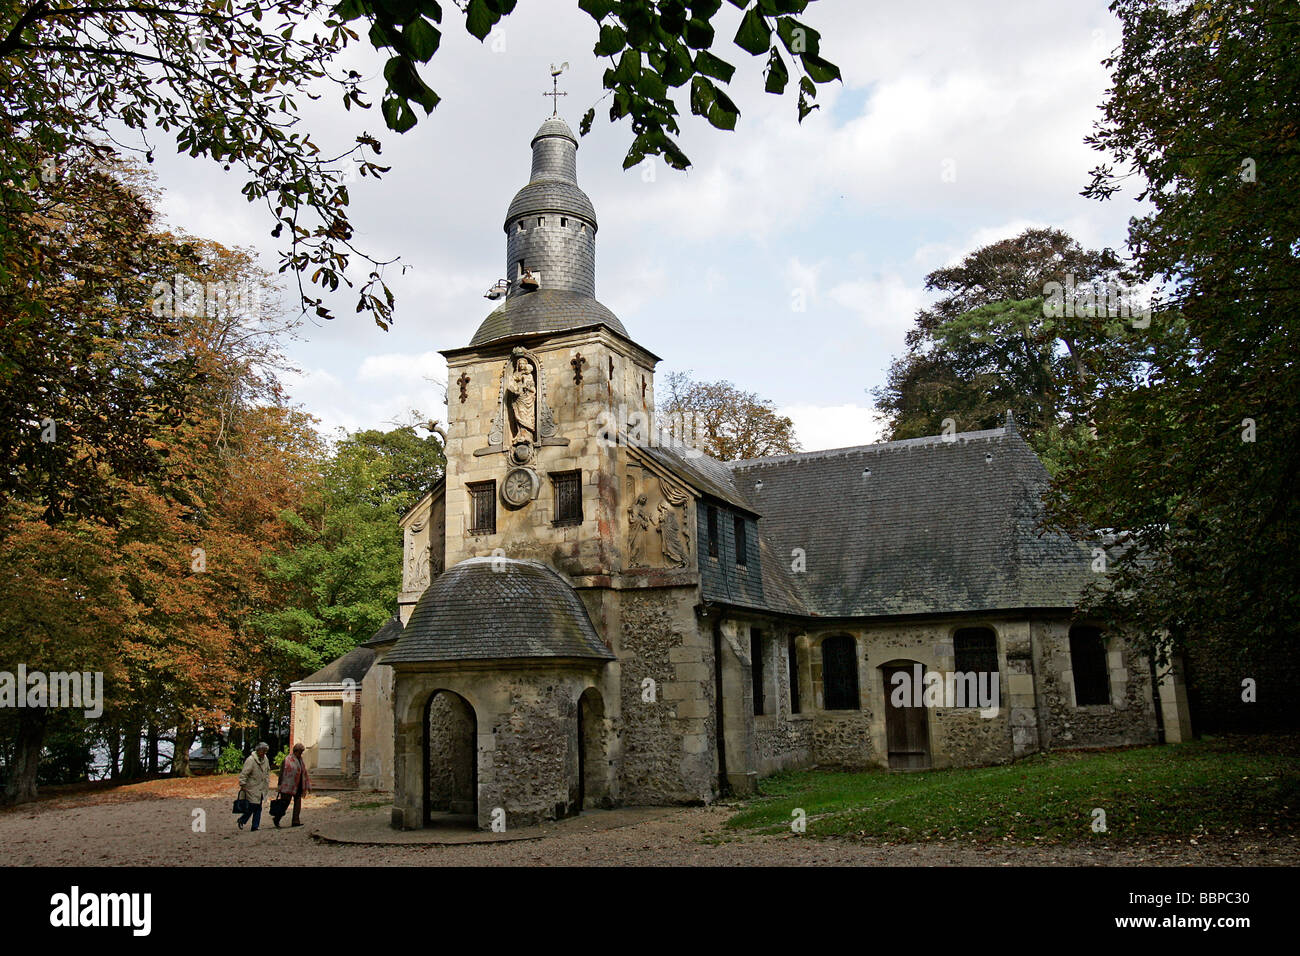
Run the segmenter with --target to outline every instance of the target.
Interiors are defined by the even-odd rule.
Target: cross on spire
[[[558,97],[567,95],[568,92],[558,91],[558,77],[569,65],[566,60],[558,69],[552,64],[551,69],[551,73],[553,84],[553,89],[550,93],[544,91],[542,95],[552,97],[553,101],[553,116],[558,116]]]

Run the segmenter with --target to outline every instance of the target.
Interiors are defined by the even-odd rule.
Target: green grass
[[[383,800],[381,801],[375,801],[354,803],[349,806],[349,810],[368,810],[377,809],[383,807],[389,807],[393,804],[391,800]]]
[[[859,838],[899,842],[944,840],[1038,842],[1141,839],[1253,833],[1258,836],[1294,831],[1300,802],[1299,741],[1291,737],[1206,739],[1185,744],[1101,752],[1077,752],[1040,755],[1005,766],[906,773],[807,771],[780,773],[760,781],[761,796],[747,801],[726,825],[733,831],[788,834],[796,807],[806,812],[806,836]],[[1105,810],[1107,833],[1093,833],[1093,808]]]

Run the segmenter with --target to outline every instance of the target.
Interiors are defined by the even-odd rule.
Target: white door
[[[342,730],[342,702],[323,702],[319,704],[320,726],[318,741],[317,768],[324,770],[341,768],[342,748],[343,739]]]

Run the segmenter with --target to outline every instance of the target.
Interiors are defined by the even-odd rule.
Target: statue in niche
[[[538,447],[569,445],[569,439],[557,436],[552,412],[547,403],[545,373],[536,355],[521,347],[515,347],[502,368],[497,406],[488,434],[488,446],[475,450],[475,457],[506,452],[514,465],[523,466],[532,462]]]
[[[524,443],[531,445],[536,443],[537,436],[537,409],[536,405],[537,389],[534,369],[530,361],[525,356],[518,356],[514,364],[514,371],[506,385],[512,446]]]
[[[645,537],[649,530],[654,524],[654,520],[649,510],[647,495],[643,493],[638,495],[634,504],[629,507],[628,566],[637,566],[642,564],[645,556]]]
[[[665,561],[673,567],[684,568],[688,562],[688,542],[676,509],[666,501],[661,501],[658,508],[658,531],[662,539],[662,548]]]

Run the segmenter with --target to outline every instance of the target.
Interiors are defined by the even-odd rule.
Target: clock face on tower
[[[513,507],[520,507],[535,498],[541,482],[535,472],[525,467],[515,467],[508,472],[502,485],[502,497],[506,504]]]

